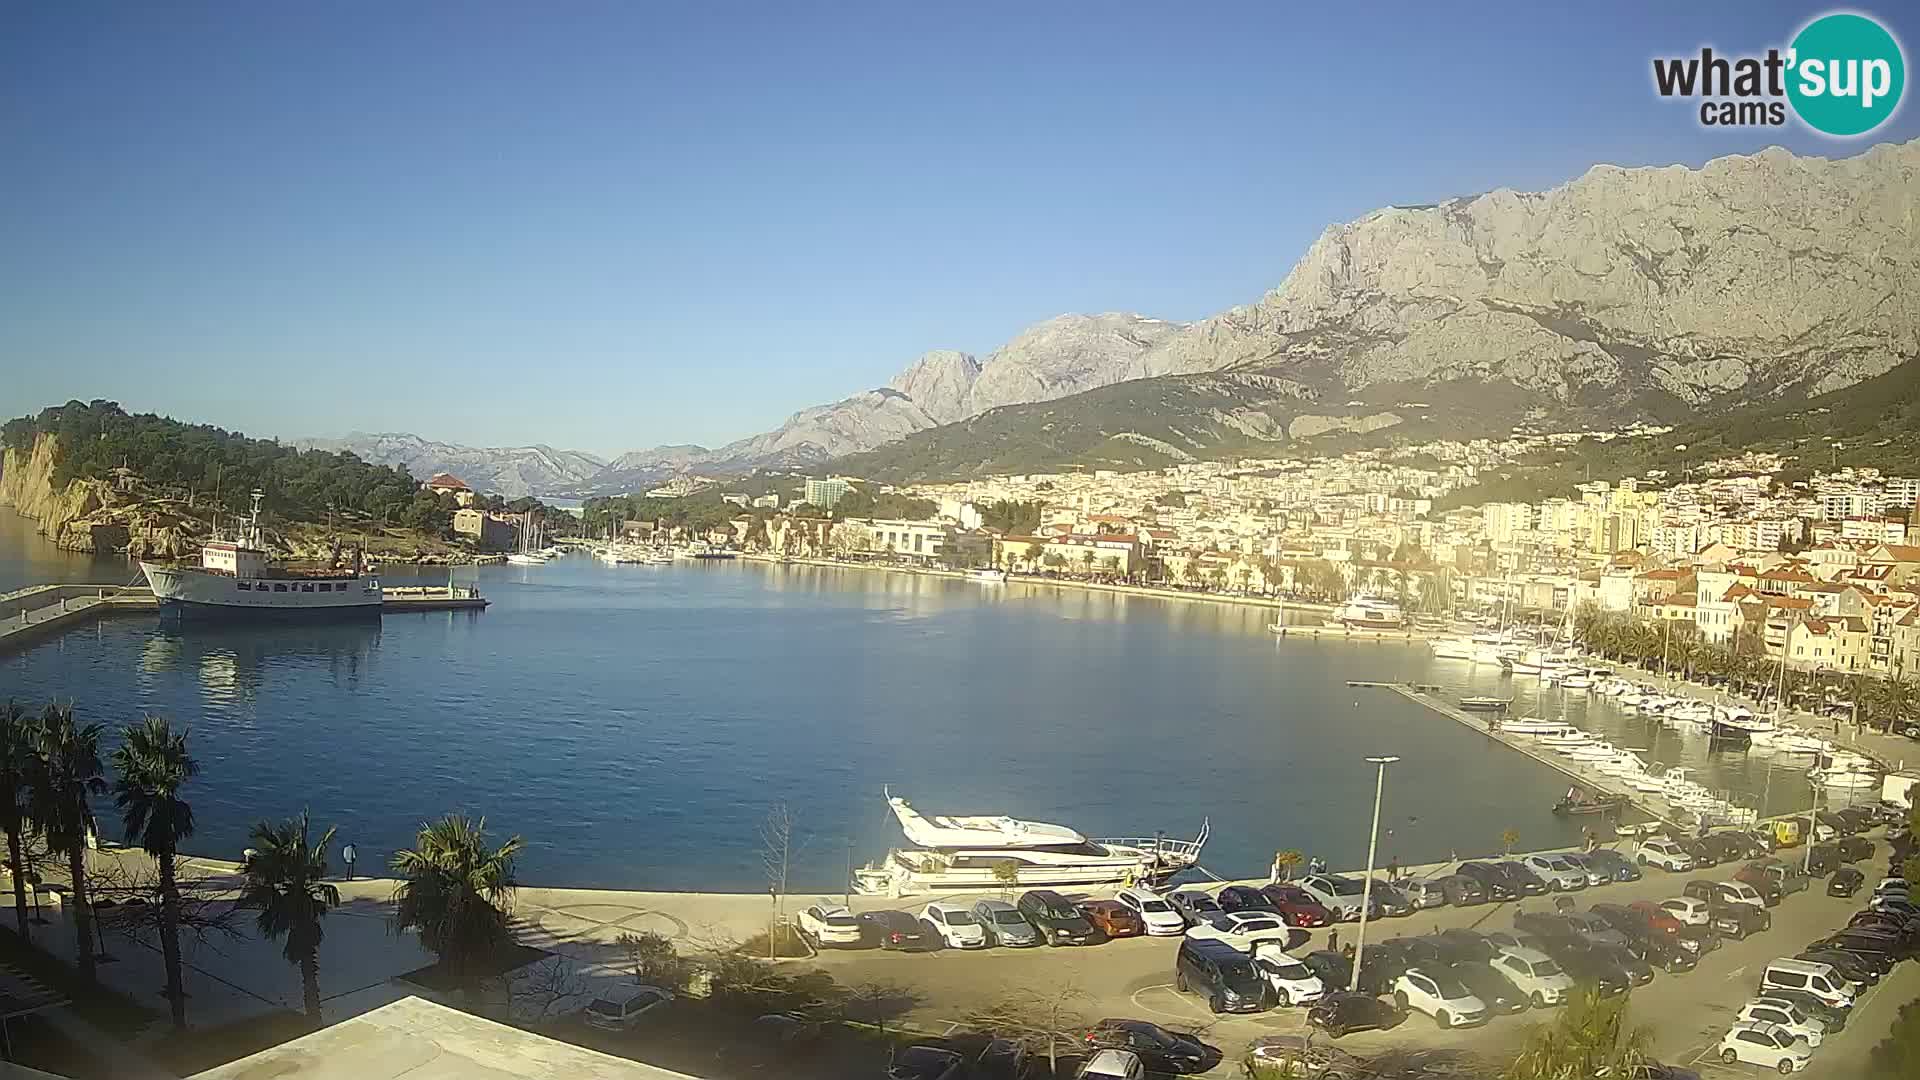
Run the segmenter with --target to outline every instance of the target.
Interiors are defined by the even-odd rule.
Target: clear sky
[[[215,4],[43,2],[9,3],[0,31],[0,413],[10,416],[77,396],[283,437],[394,429],[480,446],[540,442],[607,453],[670,442],[716,443],[777,425],[791,410],[881,383],[923,350],[945,346],[984,354],[1026,326],[1064,311],[1129,310],[1186,321],[1253,299],[1277,284],[1321,228],[1386,204],[1565,182],[1594,163],[1691,164],[1772,144],[1838,157],[1920,133],[1913,103],[1866,140],[1831,141],[1798,127],[1714,131],[1651,92],[1650,57],[1779,45],[1826,5],[1712,4],[1213,5],[1152,3],[764,4],[636,2]],[[1920,15],[1864,7],[1896,30],[1913,58]]]

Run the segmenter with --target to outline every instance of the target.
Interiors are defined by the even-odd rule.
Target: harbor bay
[[[1200,866],[1220,878],[1258,876],[1284,847],[1346,866],[1364,861],[1373,753],[1401,756],[1389,779],[1379,859],[1407,864],[1496,851],[1510,828],[1524,849],[1577,843],[1592,822],[1551,815],[1566,777],[1404,696],[1348,686],[1347,681],[1416,681],[1441,686],[1438,696],[1515,695],[1516,709],[1565,716],[1657,761],[1697,768],[1705,782],[1775,812],[1807,805],[1801,774],[1758,755],[1722,753],[1577,692],[1523,685],[1460,662],[1432,660],[1422,643],[1271,635],[1271,610],[844,569],[739,562],[607,567],[578,556],[542,566],[462,568],[455,583],[478,586],[494,604],[485,612],[418,613],[348,624],[219,626],[132,614],[96,623],[0,661],[0,695],[31,701],[71,697],[83,717],[116,727],[151,711],[191,727],[204,766],[194,853],[234,858],[252,821],[310,809],[374,864],[449,806],[486,816],[492,829],[526,834],[525,881],[560,886],[754,892],[765,888],[759,827],[770,806],[784,802],[796,818],[795,889],[838,892],[848,870],[903,842],[881,790],[907,796],[928,813],[991,813],[1069,824],[1087,834],[1189,838],[1211,823]],[[6,564],[20,574],[110,581],[124,562],[71,560],[20,531],[6,533]],[[387,585],[446,584],[448,571],[387,568]]]

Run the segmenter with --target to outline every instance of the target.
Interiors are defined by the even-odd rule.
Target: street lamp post
[[[1366,872],[1363,884],[1363,894],[1353,968],[1350,980],[1349,991],[1357,991],[1364,954],[1367,924],[1370,912],[1372,877],[1374,872],[1385,772],[1386,766],[1401,759],[1396,756],[1377,756],[1365,758],[1369,762],[1377,765],[1376,796],[1374,804]]]
[[[1816,780],[1808,779],[1812,799],[1808,811],[1808,831],[1805,841],[1805,856],[1803,862],[1803,874],[1811,879],[1811,852],[1815,842],[1814,834],[1819,824],[1816,817],[1820,787]]]

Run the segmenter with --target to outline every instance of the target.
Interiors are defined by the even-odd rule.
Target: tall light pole
[[[1374,872],[1385,771],[1386,766],[1401,759],[1396,756],[1377,756],[1364,759],[1377,765],[1376,796],[1374,804],[1366,872],[1363,884],[1363,894],[1353,967],[1348,990],[1357,992],[1366,941],[1366,931],[1370,910],[1372,876]]]

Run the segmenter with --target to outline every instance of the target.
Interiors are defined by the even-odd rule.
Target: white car
[[[1576,984],[1555,961],[1539,950],[1522,946],[1502,949],[1489,965],[1537,1007],[1566,1003]]]
[[[974,918],[970,910],[957,904],[934,902],[926,905],[919,914],[920,920],[932,929],[945,946],[962,949],[985,948],[988,944],[985,931]]]
[[[1693,869],[1694,864],[1692,858],[1686,851],[1665,837],[1653,837],[1641,842],[1635,853],[1635,860],[1643,866],[1656,866],[1671,872],[1682,872]]]
[[[1163,897],[1148,888],[1129,887],[1116,894],[1116,900],[1141,916],[1147,935],[1162,936],[1175,936],[1184,933],[1186,926],[1184,917]]]
[[[1098,1050],[1082,1064],[1077,1074],[1078,1080],[1144,1080],[1147,1074],[1139,1056],[1131,1051],[1107,1048]]]
[[[1873,898],[1890,897],[1905,899],[1909,897],[1911,891],[1909,883],[1906,879],[1898,877],[1888,877],[1876,884],[1873,893]]]
[[[799,930],[818,945],[858,945],[863,941],[861,925],[849,909],[843,906],[823,903],[810,906],[802,910],[798,916]]]
[[[1521,863],[1542,879],[1551,891],[1568,891],[1585,889],[1589,883],[1587,871],[1558,855],[1549,853],[1526,856]]]
[[[1760,997],[1744,1006],[1736,1017],[1736,1022],[1770,1023],[1807,1040],[1810,1047],[1820,1047],[1827,1030],[1825,1022],[1807,1014],[1796,1004],[1783,998]]]
[[[1185,935],[1197,939],[1209,939],[1223,941],[1244,952],[1251,952],[1255,946],[1263,942],[1276,942],[1284,947],[1289,939],[1288,929],[1279,917],[1258,912],[1228,912],[1201,921],[1185,931]]]
[[[620,1030],[633,1026],[645,1013],[674,1000],[674,994],[662,988],[646,985],[624,987],[606,997],[595,998],[585,1009],[584,1020],[590,1026],[607,1030]]]
[[[1774,1069],[1784,1074],[1804,1069],[1810,1062],[1813,1050],[1807,1041],[1776,1025],[1763,1023],[1740,1023],[1733,1026],[1716,1047],[1715,1051],[1722,1062],[1729,1065],[1741,1062]]]
[[[1288,1005],[1301,1005],[1320,1001],[1327,990],[1323,982],[1297,959],[1288,954],[1280,944],[1268,942],[1257,944],[1253,950],[1254,966],[1272,988],[1276,1001]]]
[[[1331,912],[1338,921],[1356,921],[1360,918],[1365,886],[1361,880],[1339,875],[1322,874],[1307,877],[1298,882],[1298,886]]]
[[[1709,905],[1706,901],[1693,897],[1675,897],[1659,901],[1659,907],[1668,914],[1684,925],[1699,926],[1709,925],[1711,918]]]
[[[1412,1009],[1432,1017],[1440,1028],[1472,1026],[1487,1022],[1487,1010],[1484,1003],[1450,975],[1415,967],[1398,977],[1393,984],[1393,998],[1402,1010]]]

